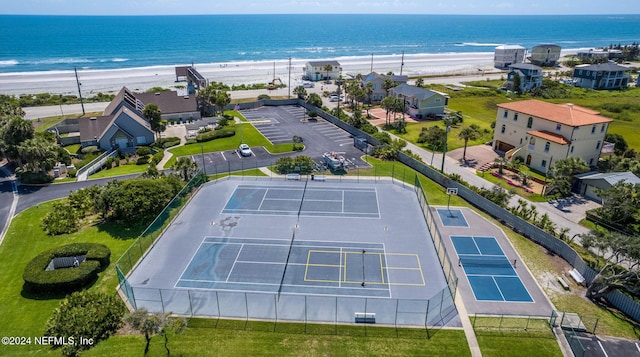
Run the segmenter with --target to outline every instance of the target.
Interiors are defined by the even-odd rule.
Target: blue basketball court
[[[517,263],[515,259],[508,259],[494,237],[460,236],[450,236],[458,257],[458,263],[463,269],[477,301],[534,302],[516,271]]]
[[[439,216],[442,223],[444,227],[469,227],[469,226],[461,210],[457,209],[448,209],[440,208],[436,210]]]

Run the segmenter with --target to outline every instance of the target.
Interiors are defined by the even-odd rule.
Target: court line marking
[[[340,294],[333,294],[311,293],[282,292],[282,295],[301,296],[316,296],[339,297],[364,298],[380,298],[389,299],[385,296],[373,297],[369,295]],[[178,287],[175,289],[196,290],[209,292],[216,291],[234,293],[251,293],[264,294],[272,291],[256,290],[238,290],[234,289],[216,290],[209,288],[187,287]],[[335,289],[339,289],[336,287],[322,287],[324,288]],[[385,289],[367,289],[370,290],[374,290],[376,291]],[[282,286],[288,286],[287,284]]]
[[[322,248],[321,250],[315,250],[320,252],[333,253],[337,253],[337,250],[325,250],[328,249],[339,249],[343,248],[348,249],[362,250],[362,248],[356,247],[332,246],[326,246],[294,244],[294,248]],[[239,245],[262,246],[284,246],[288,247],[290,244],[264,244],[260,243],[232,242],[202,242],[202,244],[207,244],[230,245]],[[365,249],[372,250],[382,250],[382,248],[368,247]],[[333,243],[339,243],[337,242],[330,242]]]
[[[229,282],[228,281],[237,261],[241,251],[242,251],[243,245],[241,245],[240,249],[239,249],[237,254],[234,260],[234,262],[228,274],[225,282]]]
[[[264,203],[265,198],[268,191],[268,188],[264,193],[262,199],[258,208],[259,211],[260,209],[261,208],[263,203]],[[226,208],[226,205],[225,206]]]
[[[343,269],[342,264],[343,260],[342,258],[343,250],[341,246],[340,251],[340,257],[339,255],[340,263],[341,266],[338,273],[338,277],[339,279],[341,275],[340,272]],[[340,287],[341,287],[341,283],[339,280],[338,285]]]
[[[439,213],[439,210],[446,210],[443,208],[439,208],[435,207],[436,211],[437,212],[440,219],[440,221],[443,227],[447,227],[466,228],[471,228],[471,227],[468,220],[466,218],[462,209],[455,209],[460,212],[464,219],[466,224],[466,226],[446,226],[442,220],[442,218]]]
[[[248,281],[233,281],[225,282],[227,281],[209,280],[182,279],[180,280],[185,282],[208,283],[219,283],[235,285],[246,284],[251,285],[268,286],[272,286],[276,287],[281,285],[278,283],[252,282]],[[308,285],[292,284],[282,284],[287,287],[306,288],[321,288],[344,289],[351,289],[351,287],[341,287],[336,286]],[[367,288],[363,288],[367,290],[380,291],[386,291],[386,288]],[[323,281],[319,280],[316,282],[322,282],[334,284],[337,282],[335,281]],[[210,290],[214,290],[214,288],[198,288],[196,289]],[[223,291],[228,291],[230,290],[217,288],[216,290]],[[354,282],[350,284],[360,284],[360,282]],[[382,285],[381,283],[376,285]]]
[[[197,254],[202,246],[202,245],[206,243],[204,239],[203,239],[198,247],[194,252],[189,260],[186,264],[176,283],[174,283],[174,288],[176,288],[177,283],[180,281],[191,264],[194,258]]]
[[[606,357],[608,357],[608,355],[605,350],[600,340],[596,341],[598,342],[598,344],[600,347],[602,351],[605,356]]]
[[[504,295],[501,290],[499,285],[495,279],[496,278],[492,276],[491,278],[498,291],[499,292],[503,302],[508,300],[504,297]]]

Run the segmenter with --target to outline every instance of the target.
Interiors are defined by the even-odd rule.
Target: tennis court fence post
[[[398,320],[397,322],[398,315],[399,303],[399,299],[396,299],[396,303],[395,318],[395,323],[396,337],[398,337]]]
[[[160,289],[158,289],[159,294],[160,298],[161,305],[162,307],[162,311],[164,315],[166,313],[165,308],[165,307],[162,294],[162,290]]]
[[[368,298],[365,298],[364,314],[365,318],[364,328],[364,332],[365,338],[367,335],[367,325],[368,323],[366,317],[368,316],[367,313],[367,308]]]
[[[247,298],[247,294],[246,292],[244,293],[245,307],[246,319],[245,321],[244,330],[246,330],[248,322],[249,316],[248,303]]]
[[[189,302],[189,306],[190,316],[193,317],[194,315],[192,302],[191,297],[190,290],[187,290],[187,294]]]
[[[430,303],[430,300],[427,300],[427,305],[425,317],[425,329],[427,336],[428,340],[430,337],[430,335],[428,325],[428,319]]]
[[[275,295],[273,295],[274,299],[274,305],[275,317],[273,330],[275,333],[278,320],[278,315],[277,300],[277,296]]]

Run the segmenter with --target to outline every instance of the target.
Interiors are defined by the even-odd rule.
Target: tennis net
[[[461,265],[469,267],[470,266],[488,266],[511,267],[515,267],[515,260],[510,260],[503,256],[499,257],[477,256],[470,257],[470,256],[465,257],[463,256],[459,258],[458,265],[461,266]]]
[[[282,275],[280,284],[277,293],[278,300],[279,299],[282,289],[286,273],[286,271],[290,257],[292,249],[293,244],[295,239],[295,230],[294,228],[292,236],[291,241],[286,259]]]

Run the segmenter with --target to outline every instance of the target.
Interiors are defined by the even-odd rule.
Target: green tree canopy
[[[166,121],[162,120],[161,113],[157,105],[153,104],[147,104],[143,109],[143,114],[146,120],[150,123],[152,131],[154,131],[157,136],[166,129]]]
[[[311,105],[316,106],[314,107],[321,108],[322,106],[322,98],[316,93],[310,93],[307,97],[306,102]]]
[[[557,161],[551,172],[552,176],[552,187],[558,191],[561,195],[566,196],[570,194],[574,175],[587,172],[589,169],[588,165],[580,158],[571,157],[569,158]]]

